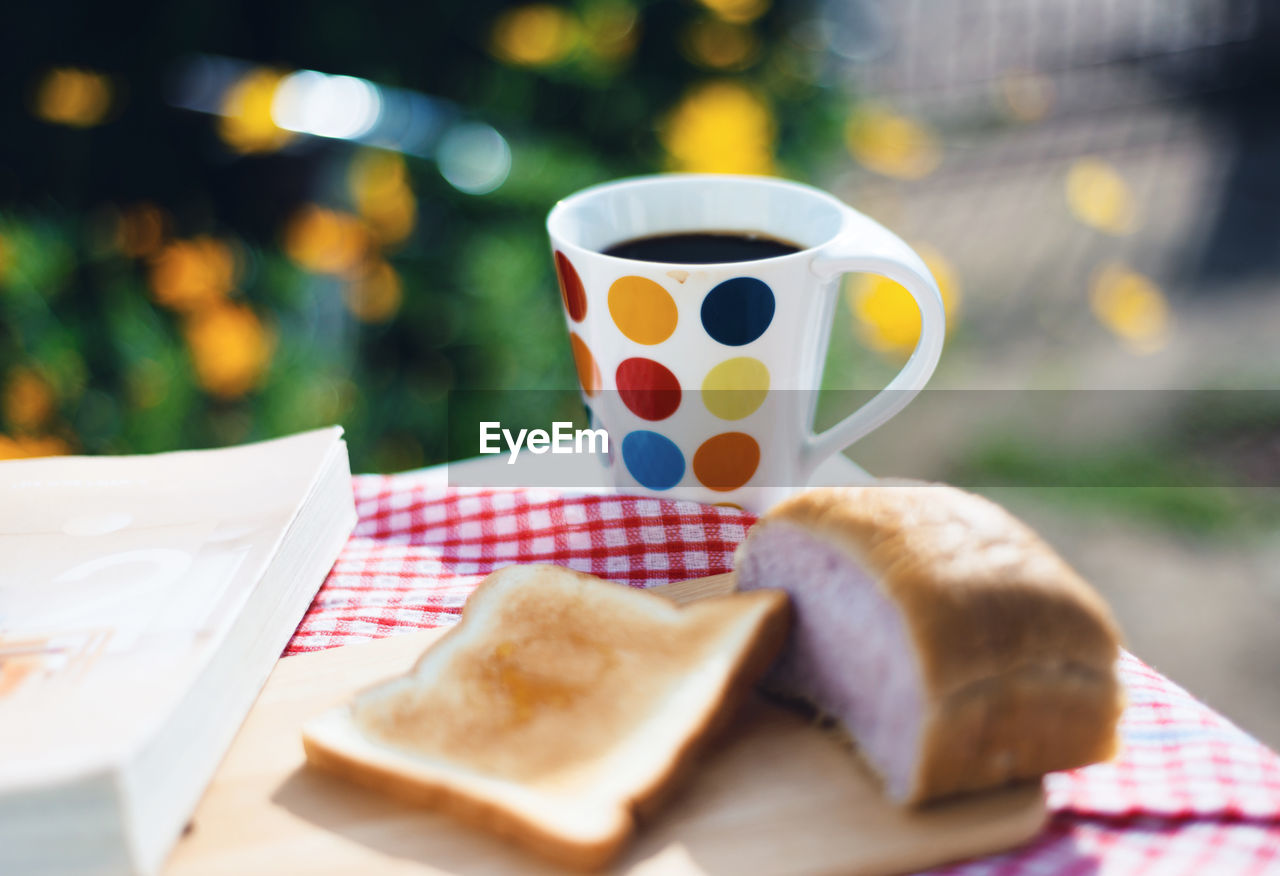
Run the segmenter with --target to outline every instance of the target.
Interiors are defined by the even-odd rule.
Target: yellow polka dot
[[[720,363],[709,371],[702,384],[702,397],[704,404],[712,414],[726,420],[740,420],[758,409],[767,395],[770,381],[768,368],[760,361],[752,357],[736,357]]]
[[[675,331],[678,318],[677,307],[671,295],[659,284],[651,280],[637,276],[625,276],[614,282],[609,291],[608,300],[609,311],[616,325],[625,336],[638,344],[655,345],[663,342]]]

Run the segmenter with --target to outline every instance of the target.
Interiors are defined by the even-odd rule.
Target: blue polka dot
[[[637,430],[627,434],[622,443],[622,458],[629,472],[640,485],[652,490],[667,490],[678,484],[682,478],[685,470],[685,461],[679,447],[669,439],[658,433],[646,430]]]
[[[731,346],[742,346],[759,338],[769,326],[775,313],[775,298],[769,286],[759,279],[748,277],[739,277],[719,283],[704,298],[701,309],[701,319],[706,332],[718,342]]]

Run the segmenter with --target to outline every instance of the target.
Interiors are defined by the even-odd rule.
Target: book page
[[[60,458],[0,463],[0,787],[102,768],[145,741],[191,685],[256,586],[342,433],[335,428],[237,448],[118,458]]]

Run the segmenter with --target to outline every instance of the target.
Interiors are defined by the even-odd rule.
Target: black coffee
[[[748,232],[689,232],[657,235],[633,239],[612,245],[604,250],[604,254],[632,260],[688,264],[706,264],[750,261],[788,255],[799,251],[801,247],[793,243],[761,234]]]

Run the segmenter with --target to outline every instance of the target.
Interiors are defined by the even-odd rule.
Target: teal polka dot
[[[683,477],[686,464],[682,453],[676,444],[661,434],[647,430],[636,430],[626,435],[622,443],[622,458],[629,472],[641,486],[655,491],[667,490],[677,485]]]

